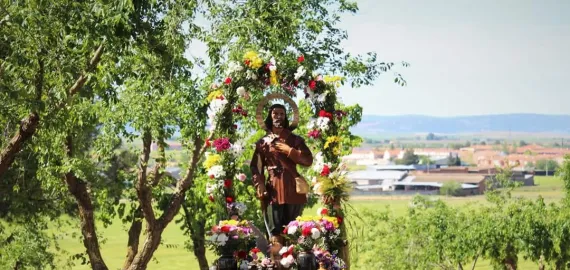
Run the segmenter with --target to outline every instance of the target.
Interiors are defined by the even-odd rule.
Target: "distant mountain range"
[[[570,133],[570,115],[516,114],[505,114],[499,115],[462,116],[456,117],[438,117],[418,115],[387,116],[369,115],[364,115],[361,123],[357,126],[353,128],[353,132],[361,136],[382,133],[441,133],[448,134],[471,133],[500,132],[548,133],[562,133],[566,134]]]

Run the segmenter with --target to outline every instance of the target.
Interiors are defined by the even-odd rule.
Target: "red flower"
[[[206,139],[205,143],[206,147],[211,147],[211,143],[209,139]]]
[[[285,228],[284,227],[283,234],[287,234],[288,230],[289,229]]]
[[[304,55],[300,55],[297,59],[298,63],[301,63],[305,60]]]
[[[226,233],[230,232],[230,226],[224,225],[226,226],[222,226],[221,228],[221,232]]]
[[[254,248],[249,252],[251,252],[255,254],[259,253],[260,251],[260,249],[256,247]]]
[[[328,209],[326,208],[324,208],[322,209],[320,214],[323,215],[328,215]]]
[[[332,122],[333,118],[332,120],[333,116],[332,113],[328,112],[327,112],[324,110],[320,110],[319,113],[319,117],[326,117],[330,119]]]
[[[329,169],[328,165],[324,165],[322,170],[321,172],[321,176],[328,176],[330,173],[330,167]]]
[[[226,202],[228,203],[232,203],[234,199],[232,197],[228,196],[227,198],[226,196]]]
[[[249,66],[251,62],[249,59],[245,59],[247,60],[244,60],[245,65]]]
[[[213,195],[209,195],[208,199],[212,202],[214,202],[214,199]]]
[[[237,257],[241,259],[245,259],[247,257],[247,253],[245,251],[241,250],[242,251],[238,251],[237,256]]]
[[[224,187],[227,188],[231,188],[232,184],[232,181],[230,179],[226,179],[225,181],[224,179]]]
[[[293,83],[294,86],[297,87],[299,83],[296,79]]]
[[[312,80],[310,80],[308,85],[311,90],[314,90],[316,87],[316,81]]]
[[[341,224],[343,222],[343,218],[339,216],[337,216],[338,223]]]
[[[247,117],[248,114],[246,110],[244,110],[241,112],[242,116]]]
[[[317,129],[313,130],[308,133],[308,137],[310,138],[314,138],[315,139],[319,137],[320,135],[320,134],[319,130],[315,130]]]
[[[237,129],[238,127],[237,123],[236,125],[235,123],[233,126],[234,129]]]
[[[216,177],[213,175],[209,175],[210,179],[214,179]]]
[[[302,234],[302,235],[306,237],[307,236],[311,235],[311,228],[309,227],[305,227],[304,229],[303,227]]]
[[[227,86],[228,85],[232,82],[232,79],[229,77],[227,77],[224,82]]]

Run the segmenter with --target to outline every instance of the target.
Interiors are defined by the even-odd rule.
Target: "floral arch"
[[[265,97],[279,93],[295,99],[298,92],[302,92],[312,111],[312,119],[301,119],[305,124],[298,129],[307,133],[303,135],[314,154],[313,166],[304,174],[312,188],[311,196],[317,196],[323,205],[315,216],[302,216],[285,228],[284,233],[297,244],[282,249],[283,259],[279,263],[288,267],[294,265],[298,253],[310,249],[316,244],[319,248],[314,250],[322,269],[340,269],[344,262],[348,263],[348,251],[343,203],[347,201],[351,186],[345,177],[345,168],[341,162],[340,156],[348,154],[357,138],[350,134],[349,128],[360,121],[361,110],[359,106],[348,108],[342,105],[337,99],[337,89],[343,82],[343,77],[325,75],[309,69],[305,63],[305,57],[300,55],[292,59],[276,59],[270,52],[260,51],[247,51],[241,58],[232,59],[225,68],[224,76],[221,83],[213,83],[208,91],[207,101],[210,108],[209,112],[211,133],[206,142],[208,148],[203,166],[209,178],[206,188],[211,203],[223,205],[228,219],[220,221],[210,232],[210,243],[220,255],[237,254],[238,259],[243,259],[249,250],[253,238],[249,221],[239,219],[246,210],[245,204],[237,200],[236,184],[243,186],[243,182],[248,180],[247,172],[243,171],[237,161],[242,157],[252,130],[260,130],[258,125],[260,112],[258,105]],[[309,233],[302,228],[310,227]]]

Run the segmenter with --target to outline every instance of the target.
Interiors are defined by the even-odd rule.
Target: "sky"
[[[517,113],[570,114],[570,88],[568,84],[570,77],[570,0],[391,0],[357,0],[360,11],[355,15],[344,16],[341,27],[348,31],[348,40],[343,43],[345,50],[354,53],[377,52],[380,60],[399,62],[404,61],[411,63],[410,68],[396,67],[408,82],[408,86],[402,87],[393,83],[393,73],[383,74],[373,85],[354,89],[346,86],[340,89],[341,100],[348,104],[360,103],[367,115],[403,115],[416,114],[436,116],[449,116]]]

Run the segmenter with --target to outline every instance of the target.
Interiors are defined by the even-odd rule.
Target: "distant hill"
[[[471,133],[500,132],[550,133],[562,133],[566,134],[570,133],[570,115],[552,115],[530,114],[504,114],[502,115],[462,116],[458,117],[437,117],[418,115],[386,116],[370,115],[364,115],[361,123],[353,129],[354,133],[362,136],[366,135],[382,133],[443,133],[448,134]]]

